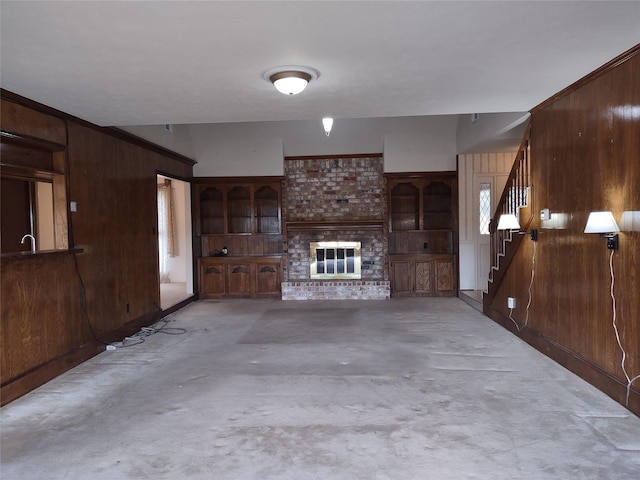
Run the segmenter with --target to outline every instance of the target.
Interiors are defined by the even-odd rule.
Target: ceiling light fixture
[[[323,119],[322,117],[322,122],[325,133],[328,138],[331,132],[334,120],[330,117],[324,117]]]
[[[319,76],[319,72],[309,67],[299,66],[278,66],[270,69],[264,72],[262,76],[266,80],[272,83],[278,91],[286,95],[295,95],[301,93],[306,87],[311,80],[316,80]]]

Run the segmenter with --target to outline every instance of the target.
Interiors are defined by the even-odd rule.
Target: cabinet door
[[[258,263],[256,266],[256,296],[276,296],[280,294],[280,283],[279,264],[275,263]]]
[[[414,291],[417,296],[428,296],[432,295],[434,288],[433,261],[425,260],[417,260],[413,262],[414,270]]]
[[[227,195],[227,209],[228,233],[232,234],[241,233],[252,233],[252,227],[251,223],[252,217],[251,194],[248,187],[238,186],[231,189]]]
[[[254,196],[254,205],[256,221],[256,233],[280,233],[280,213],[279,196],[277,191],[269,186],[263,186],[256,190]]]
[[[396,231],[419,230],[419,189],[414,184],[407,182],[396,184],[391,190],[390,195],[390,207],[391,231]]]
[[[231,263],[227,265],[228,295],[231,297],[252,297],[252,277],[251,273],[253,265],[246,263]]]
[[[222,191],[214,187],[205,187],[200,193],[199,199],[200,219],[200,230],[201,234],[220,234],[224,233],[224,204]]]
[[[214,264],[206,260],[201,260],[200,265],[200,293],[203,298],[215,298],[222,297],[225,292],[225,265],[219,263]]]
[[[394,296],[404,296],[411,295],[412,291],[411,284],[412,284],[411,273],[411,262],[403,260],[393,261],[391,265],[391,272],[392,276],[391,281],[391,286]]]
[[[441,259],[435,260],[435,295],[440,296],[450,296],[455,295],[457,286],[455,272],[455,264],[453,258],[449,258],[447,259]]]

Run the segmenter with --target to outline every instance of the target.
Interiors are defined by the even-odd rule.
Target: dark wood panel
[[[391,283],[394,296],[406,296],[411,295],[412,291],[411,287],[412,283],[411,268],[412,264],[408,260],[402,261],[392,261],[391,266]]]
[[[280,270],[279,265],[271,263],[256,263],[256,296],[275,296],[279,295],[281,291]]]
[[[64,120],[51,115],[45,114],[14,102],[3,100],[0,104],[0,119],[2,131],[46,141],[63,146],[67,144],[67,132]]]
[[[626,380],[621,364],[622,351],[616,339],[611,295],[610,254],[605,242],[597,235],[582,233],[590,211],[611,210],[623,230],[620,234],[620,249],[614,252],[612,261],[615,278],[616,322],[622,346],[626,352],[625,367],[630,378],[640,375],[640,297],[637,293],[640,283],[640,230],[637,226],[627,227],[620,222],[624,212],[640,211],[640,133],[640,118],[632,106],[640,104],[640,55],[631,55],[627,60],[603,71],[534,111],[531,120],[531,160],[535,208],[549,208],[553,215],[560,215],[563,221],[555,229],[535,217],[531,226],[540,230],[534,261],[534,243],[527,238],[520,247],[490,308],[493,316],[508,317],[506,297],[516,297],[518,306],[511,315],[521,328],[527,322],[520,335],[537,335],[569,352],[572,360],[566,360],[569,366],[620,401],[619,390],[612,382],[597,378],[599,371],[625,386]],[[631,385],[636,397],[640,389],[640,378]],[[527,310],[530,284],[532,302]],[[532,267],[536,270],[531,284]]]
[[[72,254],[34,256],[25,258],[3,258],[1,264],[1,289],[2,295],[1,314],[2,332],[1,365],[2,383],[5,384],[29,371],[91,340],[91,335],[82,313],[80,284],[76,273]]]
[[[125,138],[113,136],[109,130],[81,122],[68,121],[68,145],[65,151],[53,152],[53,167],[65,175],[53,175],[55,201],[63,206],[56,213],[55,225],[56,245],[78,247],[83,251],[77,255],[78,271],[72,256],[40,255],[24,260],[2,259],[2,384],[11,390],[11,398],[73,366],[86,352],[82,345],[97,344],[89,332],[88,320],[92,325],[96,335],[105,341],[132,328],[152,323],[160,315],[156,233],[157,223],[156,176],[158,172],[178,178],[191,178],[192,164],[163,153],[162,149],[145,148],[143,142],[130,142]],[[56,142],[55,136],[38,133],[42,127],[37,117],[33,126],[25,120],[24,128],[16,133],[24,137],[37,136]],[[78,211],[68,214],[65,197],[77,203]],[[68,215],[70,227],[68,235],[65,226]],[[82,308],[82,297],[86,302],[86,315]],[[60,122],[53,122],[53,129]]]
[[[222,297],[225,295],[226,287],[226,267],[223,263],[213,261],[206,259],[199,259],[198,264],[199,265],[200,291],[202,298],[213,298]]]

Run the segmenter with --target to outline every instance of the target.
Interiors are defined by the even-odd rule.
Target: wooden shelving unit
[[[457,172],[434,172],[432,173],[398,174],[387,174],[389,210],[389,238],[390,274],[392,285],[392,296],[444,296],[457,294],[457,250],[458,240],[457,201]]]
[[[280,292],[281,267],[280,260],[283,250],[283,240],[281,220],[281,177],[252,177],[226,178],[198,178],[194,183],[194,208],[195,254],[198,258],[199,272],[199,291],[202,298],[234,297],[278,296]],[[228,257],[217,256],[224,246],[228,249]]]

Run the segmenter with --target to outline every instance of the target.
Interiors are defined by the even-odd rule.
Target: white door
[[[475,176],[473,215],[473,225],[476,230],[476,270],[477,274],[476,285],[476,290],[486,291],[490,266],[490,242],[489,225],[495,204],[494,195],[494,186],[495,182],[493,174],[490,176]]]
[[[508,175],[475,175],[474,207],[473,225],[476,230],[476,251],[477,270],[476,290],[487,291],[488,276],[491,266],[491,253],[489,227],[490,221],[495,212],[496,205],[500,198],[507,182]]]

